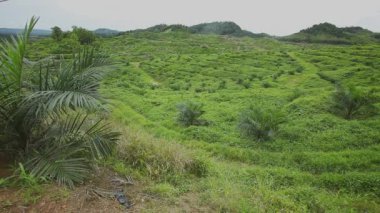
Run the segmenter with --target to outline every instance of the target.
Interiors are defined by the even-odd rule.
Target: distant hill
[[[134,32],[138,31],[143,32],[167,32],[171,31],[182,32],[187,32],[197,34],[208,34],[225,35],[239,37],[244,37],[244,36],[256,38],[263,37],[269,37],[269,35],[263,33],[257,34],[250,32],[251,31],[242,30],[240,26],[233,22],[212,22],[210,23],[204,23],[188,27],[188,26],[178,24],[174,25],[170,25],[162,24],[153,26],[145,29],[131,31]]]
[[[100,28],[93,31],[96,35],[103,36],[112,36],[116,35],[120,33],[120,31],[104,28]],[[25,29],[15,28],[0,28],[0,35],[5,36],[16,35],[22,32]],[[36,29],[34,30],[33,30],[31,35],[34,36],[50,36],[52,31],[50,30]]]
[[[169,25],[164,24],[160,24],[141,30],[136,30],[139,31],[158,32],[174,32],[172,31],[178,32],[180,31],[185,32],[191,32],[191,29],[188,27],[184,25],[179,24]]]
[[[212,22],[210,23],[206,23],[195,25],[189,28],[195,33],[204,34],[230,35],[231,36],[242,37],[246,36],[251,37],[265,37],[270,35],[264,34],[256,34],[249,31],[243,30],[240,26],[233,22]]]
[[[287,36],[280,38],[280,40],[295,42],[321,43],[338,44],[355,44],[375,42],[380,42],[380,38],[379,34],[375,33],[363,28],[359,27],[346,27],[340,28],[332,24],[328,23],[321,23],[300,31],[300,32]]]
[[[0,28],[0,35],[8,36],[11,35],[15,35],[21,33],[25,29],[13,28]],[[51,30],[35,29],[34,29],[31,34],[33,36],[50,36],[51,32]]]
[[[119,34],[120,32],[120,31],[104,28],[100,28],[98,29],[97,29],[93,31],[96,35],[103,36],[114,36]]]

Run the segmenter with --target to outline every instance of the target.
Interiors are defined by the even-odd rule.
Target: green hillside
[[[100,164],[120,175],[133,177],[136,183],[132,191],[125,191],[134,203],[133,210],[152,212],[377,212],[380,208],[380,117],[379,112],[380,83],[380,44],[354,45],[293,44],[269,38],[256,39],[197,34],[181,30],[161,30],[156,26],[157,32],[142,31],[130,32],[113,38],[98,38],[97,44],[103,55],[107,56],[109,64],[101,67],[106,77],[101,83],[100,93],[106,106],[103,114],[109,114],[115,130],[120,131],[122,135],[112,156]],[[56,42],[51,39],[41,39],[33,43],[31,49],[36,51],[26,53],[29,59],[34,60],[43,58],[57,51]],[[352,101],[363,106],[349,115],[336,105]],[[190,113],[201,115],[190,121],[184,119]],[[338,88],[355,88],[355,90],[344,90],[342,94]],[[258,135],[254,128],[263,129]],[[347,29],[355,33],[358,29]]]
[[[380,57],[380,45],[355,46],[291,45],[268,39],[243,39],[183,33],[133,33],[104,41],[104,49],[111,53],[114,64],[106,70],[111,74],[103,83],[102,93],[110,103],[113,119],[145,134],[179,145],[201,157],[207,166],[207,174],[197,177],[168,172],[159,175],[152,190],[165,203],[151,208],[174,209],[178,202],[190,195],[198,197],[191,205],[209,207],[215,211],[250,212],[264,211],[329,212],[375,212],[379,210],[380,166],[379,146],[380,138],[380,115],[359,115],[355,119],[347,120],[333,112],[332,96],[336,81],[343,85],[354,85],[362,91],[374,90],[379,97],[380,62],[374,59]],[[239,115],[250,105],[258,106],[265,111],[274,107],[283,111],[287,116],[272,140],[262,142],[245,137],[238,130]],[[209,125],[183,127],[176,122],[178,104],[191,101],[204,104],[204,119]],[[131,167],[128,157],[123,166]],[[132,166],[133,169],[144,169]]]
[[[153,26],[146,29],[129,31],[132,32],[186,32],[196,34],[210,34],[227,36],[238,37],[249,37],[256,38],[269,37],[269,35],[262,33],[253,33],[249,31],[241,29],[240,26],[233,22],[213,22],[209,23],[204,23],[192,26],[187,26],[179,24],[170,25],[162,24]]]
[[[320,43],[339,44],[359,44],[375,42],[380,42],[378,34],[362,28],[360,27],[347,27],[339,28],[332,24],[328,23],[321,23],[323,24],[318,24],[306,29],[300,31],[300,32],[281,38],[282,40],[296,42]]]

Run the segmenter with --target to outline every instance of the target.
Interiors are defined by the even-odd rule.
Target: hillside
[[[15,35],[20,33],[25,29],[15,28],[0,28],[0,35],[8,36],[13,35]],[[33,36],[50,36],[51,32],[50,30],[38,29],[34,29],[31,34]]]
[[[380,208],[378,189],[380,185],[379,161],[380,115],[348,121],[331,112],[331,96],[336,88],[331,78],[345,85],[352,84],[364,90],[376,90],[378,96],[380,88],[378,84],[380,63],[372,59],[380,56],[380,46],[308,46],[304,48],[266,39],[257,40],[224,38],[216,36],[181,33],[164,33],[160,34],[135,33],[105,41],[105,47],[114,53],[114,65],[107,70],[113,74],[104,82],[102,93],[110,102],[113,118],[125,125],[139,130],[140,134],[148,134],[165,141],[170,141],[207,158],[209,171],[206,176],[193,179],[181,178],[169,173],[160,174],[165,181],[159,181],[152,191],[166,203],[152,208],[170,209],[183,207],[170,204],[172,199],[180,204],[191,194],[194,198],[191,205],[195,208],[208,207],[216,211],[242,212],[247,211],[315,211],[338,212],[352,210],[374,212]],[[253,103],[266,110],[276,106],[286,112],[287,117],[274,140],[265,142],[256,141],[242,136],[237,129],[240,113]],[[184,127],[176,123],[177,105],[190,100],[204,104],[204,119],[211,123],[206,126],[196,126]]]
[[[96,35],[103,36],[113,36],[118,34],[119,32],[120,31],[104,28],[100,28],[93,31]],[[7,36],[15,35],[20,34],[23,30],[24,29],[18,28],[0,28],[0,35]],[[38,29],[34,29],[36,30],[33,30],[31,35],[34,36],[39,36],[46,37],[51,35],[51,30]]]
[[[229,36],[238,37],[250,37],[254,38],[269,37],[269,35],[262,33],[256,34],[246,30],[242,30],[240,26],[233,22],[212,22],[210,23],[205,23],[192,26],[187,26],[178,24],[174,25],[170,25],[162,24],[153,26],[146,29],[134,30],[129,32],[187,32],[195,34],[209,34]]]
[[[350,120],[335,111],[333,98],[338,84],[346,86],[353,85],[361,91],[373,91],[376,97],[380,97],[380,60],[380,44],[358,45],[299,45],[266,38],[255,39],[191,33],[186,30],[160,30],[161,26],[157,30],[162,33],[144,31],[130,32],[116,37],[100,39],[102,54],[108,56],[109,64],[100,68],[107,76],[101,83],[100,93],[107,105],[104,114],[109,114],[113,127],[122,133],[113,156],[101,163],[111,171],[100,186],[105,187],[110,174],[134,178],[134,186],[125,186],[125,192],[134,204],[131,211],[170,212],[352,212],[378,212],[380,208],[380,131],[379,100],[369,109],[363,108]],[[258,107],[263,112],[283,112],[277,128],[268,132],[270,139],[262,140],[242,134],[240,123],[249,107]],[[187,126],[180,123],[179,115],[188,101],[203,105],[201,120]],[[55,44],[52,39],[42,39],[32,43],[32,49],[38,49],[38,53],[29,53],[27,57],[37,59],[50,55]],[[67,200],[79,195],[77,190],[54,196],[50,202],[67,208]],[[107,202],[106,208],[122,212],[117,203],[97,197],[96,204]],[[47,202],[45,196],[42,202],[38,196],[35,206],[40,207]],[[276,119],[277,113],[270,113],[269,120]],[[209,32],[208,28],[198,27],[200,32]],[[236,32],[236,28],[231,31],[217,31],[221,33]],[[348,29],[354,33],[360,29]],[[99,176],[90,185],[98,182]]]
[[[120,31],[104,28],[100,28],[98,29],[97,29],[93,31],[96,35],[109,37],[110,36],[114,36],[119,34],[120,32]]]
[[[296,42],[318,43],[341,44],[358,44],[376,42],[380,42],[379,35],[368,30],[364,29],[360,27],[347,27],[339,28],[332,24],[328,23],[324,23],[315,25],[311,27],[300,31],[300,32],[287,36],[281,38],[282,40]]]

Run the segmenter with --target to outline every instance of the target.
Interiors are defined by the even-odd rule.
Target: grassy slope
[[[346,84],[353,84],[364,90],[376,89],[379,96],[380,45],[352,46],[306,45],[292,45],[268,39],[228,38],[217,36],[167,32],[169,33],[134,33],[104,40],[104,48],[111,56],[112,64],[104,69],[111,74],[103,83],[101,93],[109,101],[114,121],[128,126],[127,134],[137,134],[124,141],[135,141],[135,149],[142,152],[136,158],[147,163],[161,163],[159,157],[175,164],[192,156],[200,156],[209,166],[208,176],[196,177],[189,175],[181,175],[176,169],[174,173],[168,173],[162,178],[145,179],[146,173],[142,173],[127,162],[118,160],[110,164],[116,170],[147,182],[144,191],[159,197],[157,202],[141,204],[145,210],[162,211],[185,208],[189,211],[221,211],[248,212],[285,210],[290,211],[320,211],[339,212],[353,210],[374,212],[380,209],[379,189],[380,185],[380,144],[380,115],[348,121],[331,113],[331,94],[334,90],[334,81],[338,80]],[[264,108],[275,105],[287,113],[287,122],[282,125],[274,141],[260,143],[241,137],[237,129],[239,113],[252,103]],[[205,103],[205,117],[212,125],[185,128],[176,124],[176,104],[189,100]],[[50,40],[42,40],[34,47],[40,50],[36,59],[48,55]],[[155,155],[154,151],[160,152],[156,158],[148,155]]]
[[[330,96],[335,86],[327,80],[321,78],[318,73],[343,82],[353,84],[363,89],[380,89],[378,82],[380,78],[380,62],[374,59],[380,56],[380,46],[320,46],[316,45],[294,46],[271,40],[260,40],[225,38],[214,36],[203,36],[180,33],[155,34],[139,33],[110,39],[105,42],[106,49],[111,53],[115,63],[112,67],[112,76],[104,82],[102,92],[112,104],[113,117],[126,125],[141,128],[157,137],[175,140],[192,150],[208,155],[212,163],[211,174],[206,177],[172,185],[187,188],[181,194],[194,193],[202,199],[197,205],[207,205],[218,210],[248,211],[259,210],[278,210],[282,209],[295,211],[316,210],[341,211],[350,209],[375,211],[380,209],[379,191],[380,183],[379,162],[380,121],[378,116],[357,120],[347,121],[330,113]],[[262,143],[251,141],[241,137],[236,128],[239,112],[251,104],[257,104],[264,108],[271,105],[277,105],[287,112],[288,118],[274,141]],[[192,100],[204,103],[206,113],[204,118],[212,122],[211,126],[182,128],[175,123],[176,105],[187,100]],[[237,84],[238,79],[242,79],[250,88]],[[219,88],[220,82],[226,80],[226,88]],[[262,82],[269,82],[270,88],[263,88]],[[272,76],[276,73],[282,73],[275,81]]]

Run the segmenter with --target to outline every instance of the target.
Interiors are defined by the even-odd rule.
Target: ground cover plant
[[[380,208],[380,154],[379,80],[380,76],[380,45],[375,43],[360,45],[289,44],[270,38],[255,39],[213,35],[199,35],[184,31],[168,31],[160,32],[138,31],[100,40],[103,54],[109,55],[110,64],[101,68],[108,75],[101,82],[100,93],[105,100],[115,127],[122,135],[112,155],[102,163],[121,175],[133,176],[136,181],[142,182],[142,193],[147,195],[149,201],[138,201],[135,205],[143,210],[165,212],[187,208],[191,211],[222,212],[377,212]],[[51,54],[56,41],[49,38],[32,42],[32,47],[41,51],[37,53],[28,53],[32,59]],[[354,107],[348,112],[352,102]]]
[[[371,110],[378,111],[379,103],[375,101],[380,89],[378,84],[380,64],[370,59],[380,56],[380,45],[372,44],[363,46],[303,45],[282,43],[272,39],[256,39],[223,37],[208,35],[193,35],[181,32],[163,33],[128,33],[104,42],[105,48],[112,49],[114,62],[112,75],[104,81],[101,92],[112,102],[113,118],[128,126],[133,126],[158,138],[173,140],[190,150],[206,155],[210,162],[207,176],[197,179],[169,181],[170,187],[165,186],[162,190],[176,193],[163,193],[162,199],[169,200],[165,207],[171,206],[170,199],[180,201],[191,193],[201,198],[195,201],[197,206],[207,206],[217,211],[245,212],[286,210],[291,211],[375,211],[379,209],[378,189],[379,185],[379,116],[376,112],[366,116],[354,116],[347,120],[334,106],[340,102],[335,99],[337,84],[346,87],[353,85],[361,91],[372,91]],[[178,115],[177,104],[189,101],[202,103],[205,113],[201,116],[211,125],[178,125]],[[262,116],[262,121],[276,116],[276,108],[284,114],[271,122],[262,131],[248,131],[253,137],[241,133],[241,128],[246,126],[257,127],[257,123],[247,122],[249,117],[243,113],[253,105],[260,107],[252,117]]]

